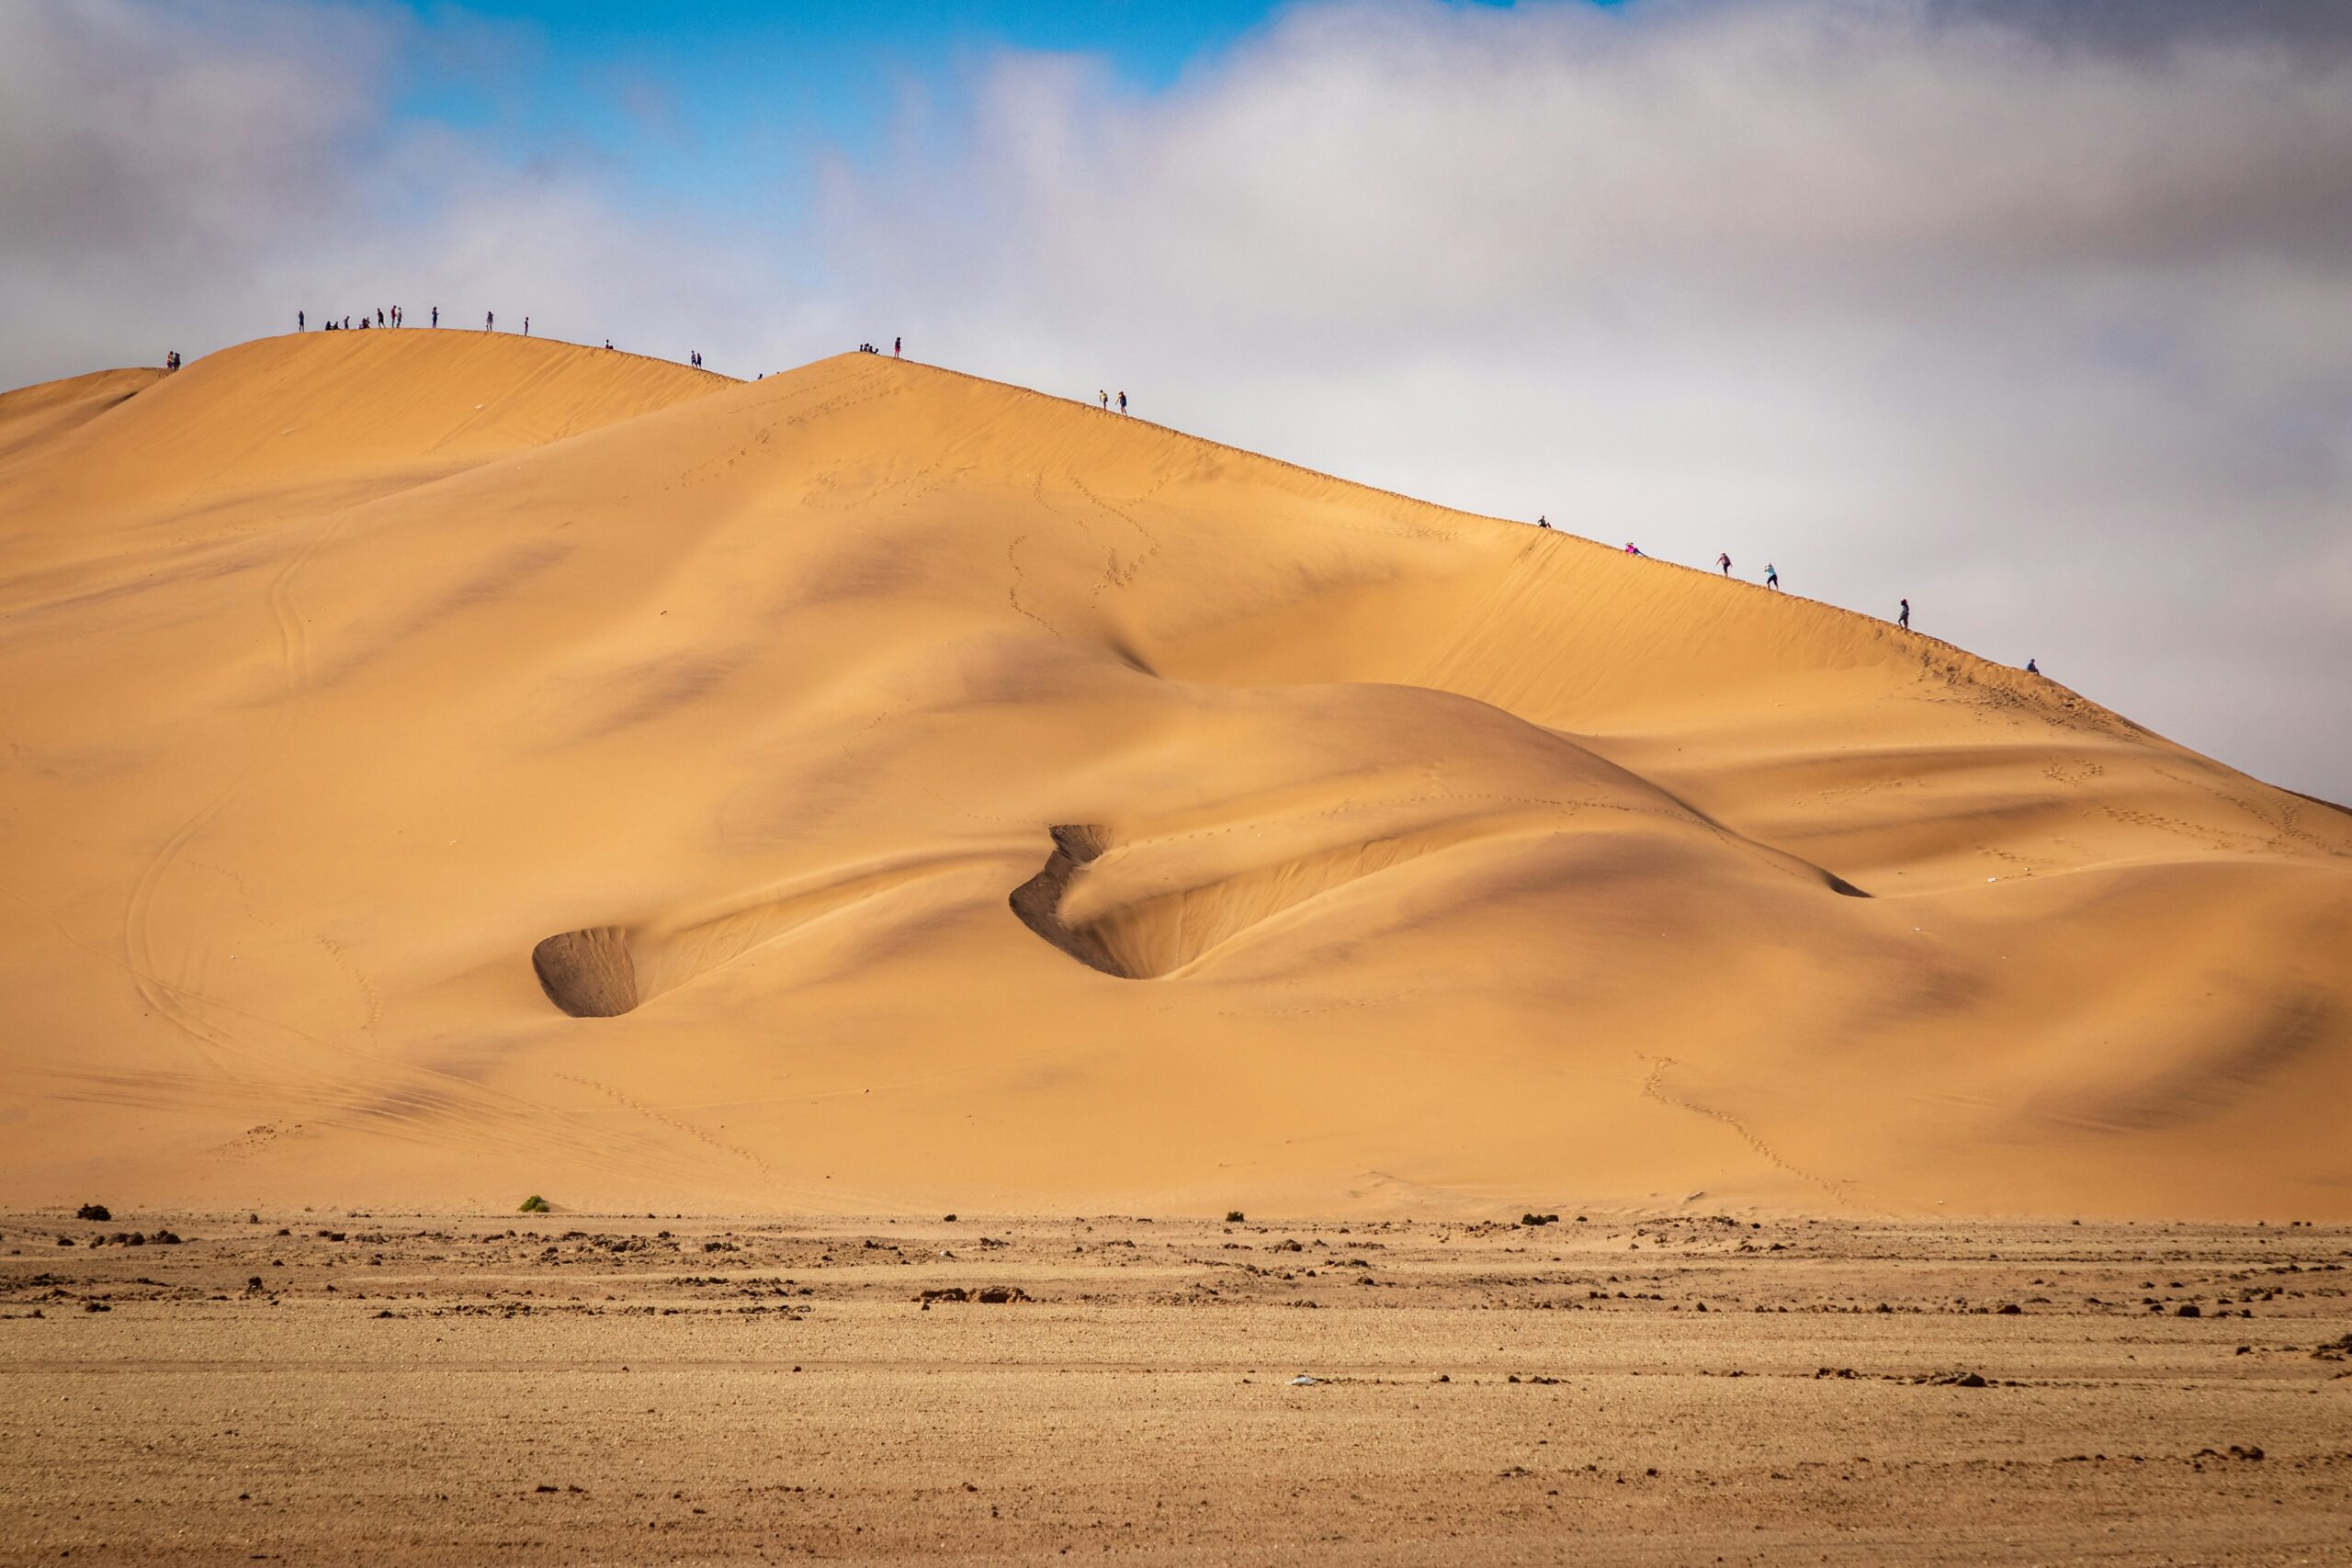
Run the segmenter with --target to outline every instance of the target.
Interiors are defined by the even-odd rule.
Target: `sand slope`
[[[2052,684],[1833,608],[1372,491],[1066,402],[934,369],[852,355],[747,386],[629,356],[478,333],[404,332],[266,340],[216,355],[97,412],[52,418],[18,400],[101,404],[134,384],[89,378],[0,400],[0,1180],[22,1202],[107,1190],[180,1201],[494,1202],[538,1190],[580,1205],[1391,1210],[1677,1198],[1808,1207],[2344,1216],[2352,1211],[2352,818],[2186,751]]]
[[[125,368],[70,378],[0,393],[0,459],[38,442],[50,441],[125,400],[162,378],[165,372],[150,368]]]

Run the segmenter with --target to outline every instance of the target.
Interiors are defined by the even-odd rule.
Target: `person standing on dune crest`
[[[893,353],[894,358],[902,356],[903,340],[902,336],[894,336],[894,343]]]
[[[1776,567],[1771,563],[1768,562],[1765,581],[1766,586],[1775,592],[1779,591],[1779,584]]]
[[[1898,625],[1905,629],[1908,629],[1910,623],[1910,608],[1906,596],[1899,601]]]
[[[494,331],[494,311],[486,311],[485,320],[485,332]]]
[[[1099,389],[1098,396],[1102,410],[1108,412],[1110,402],[1110,395],[1107,389]]]
[[[1124,414],[1128,412],[1128,400],[1127,396],[1123,389],[1117,395],[1117,402],[1119,411]]]
[[[1731,569],[1732,563],[1727,552],[1719,553],[1718,563],[1722,574],[1727,577]]]
[[[438,306],[431,308],[430,314],[431,327],[437,329],[438,320]]]

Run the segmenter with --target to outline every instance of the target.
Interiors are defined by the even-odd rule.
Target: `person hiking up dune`
[[[1128,400],[1127,396],[1123,389],[1117,393],[1117,402],[1119,410],[1125,415],[1128,411]]]
[[[1906,596],[1899,601],[1898,623],[1901,627],[1907,630],[1910,624],[1911,611]]]
[[[1771,563],[1768,562],[1765,581],[1766,586],[1772,591],[1778,592],[1780,588],[1776,567]]]
[[[1723,575],[1728,576],[1732,564],[1731,558],[1726,552],[1719,554],[1717,562]]]

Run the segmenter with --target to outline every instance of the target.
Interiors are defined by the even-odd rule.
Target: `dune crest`
[[[2179,748],[2059,685],[1830,606],[1365,488],[1065,400],[877,355],[848,355],[748,385],[624,355],[497,335],[409,331],[266,339],[159,376],[116,371],[0,396],[1,934],[0,1174],[28,1203],[107,1190],[174,1201],[472,1203],[560,1189],[575,1206],[1475,1212],[1613,1199],[1901,1211],[2352,1215],[2352,818]]]

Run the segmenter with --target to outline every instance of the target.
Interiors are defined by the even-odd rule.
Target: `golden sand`
[[[1850,1213],[2352,1217],[2352,818],[2183,750],[2055,683],[1826,604],[1357,486],[1072,402],[889,358],[852,354],[747,385],[633,356],[479,333],[381,332],[261,340],[157,377],[117,371],[0,397],[0,1184],[17,1202],[379,1203],[506,1210],[533,1190],[581,1206],[880,1214],[941,1210],[1429,1216],[1610,1201]]]

